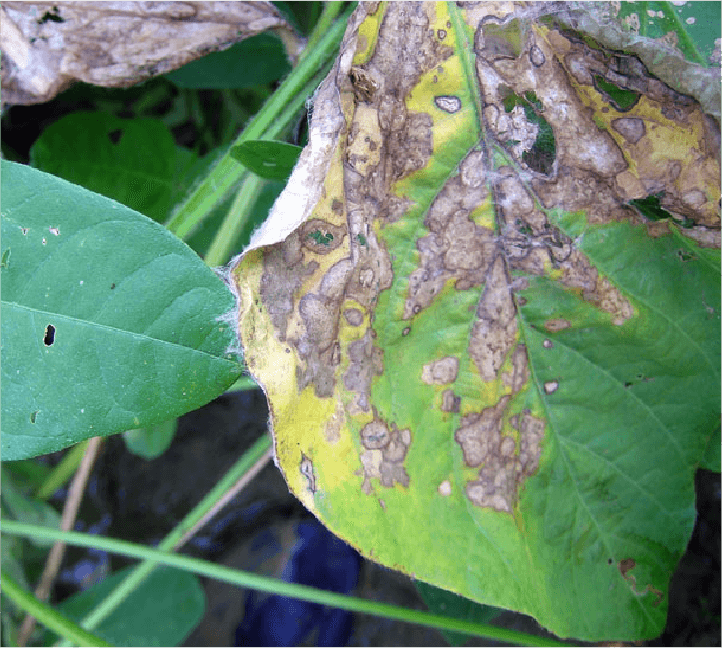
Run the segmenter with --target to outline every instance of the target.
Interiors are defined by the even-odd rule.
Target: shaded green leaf
[[[8,471],[2,470],[2,499],[4,512],[13,519],[22,522],[55,528],[60,528],[60,514],[50,505],[33,498],[24,493],[17,482],[11,477]],[[45,547],[50,547],[54,543],[43,539],[34,538],[30,539],[36,546]]]
[[[178,420],[174,418],[149,427],[126,430],[123,434],[124,440],[129,451],[148,460],[156,458],[165,452],[171,444],[177,430]]]
[[[276,35],[264,33],[244,40],[223,51],[213,52],[165,75],[166,78],[181,88],[194,89],[240,89],[275,82],[291,70],[281,40]]]
[[[498,608],[486,605],[482,605],[449,591],[438,588],[418,580],[415,585],[431,612],[437,614],[478,623],[488,623],[499,615],[503,611]],[[467,634],[444,630],[442,632],[449,643],[453,646],[460,646],[466,643],[470,638]]]
[[[286,180],[290,175],[299,158],[302,148],[297,146],[277,141],[263,140],[245,141],[244,143],[231,148],[231,155],[255,174],[263,178],[273,180]]]
[[[31,164],[40,169],[113,199],[159,222],[166,220],[171,209],[185,193],[195,174],[197,160],[193,153],[175,145],[172,134],[161,120],[147,118],[121,119],[106,113],[76,112],[62,118],[44,130],[31,149]]]
[[[205,611],[205,596],[197,576],[174,568],[160,567],[155,570],[116,608],[100,623],[95,632],[115,646],[179,646],[199,623]],[[129,568],[115,573],[102,581],[62,602],[58,607],[63,614],[78,622],[108,596],[133,569]]]

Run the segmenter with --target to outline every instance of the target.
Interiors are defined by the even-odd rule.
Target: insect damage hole
[[[55,340],[55,327],[49,323],[45,329],[43,341],[46,346],[52,346]]]

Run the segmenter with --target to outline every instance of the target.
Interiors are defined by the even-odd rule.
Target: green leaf
[[[332,74],[317,93],[307,149],[250,248],[231,268],[239,298],[239,330],[249,371],[269,398],[276,457],[292,492],[333,531],[378,562],[480,603],[522,611],[558,635],[593,641],[637,640],[656,636],[664,630],[670,579],[694,528],[694,471],[707,462],[720,415],[720,167],[717,127],[704,94],[686,93],[688,77],[700,82],[712,74],[668,49],[657,50],[655,66],[680,83],[666,86],[638,57],[650,57],[652,40],[631,36],[597,3],[511,5],[503,10],[484,2],[360,4]]]
[[[430,585],[422,581],[418,581],[414,584],[431,612],[449,617],[485,624],[490,622],[503,611],[498,608],[479,604],[451,592]],[[449,643],[454,646],[460,646],[466,643],[469,639],[468,635],[451,631],[441,630]]]
[[[264,33],[247,39],[225,50],[211,53],[164,76],[180,88],[193,89],[241,89],[263,84],[273,83],[289,72],[291,68],[285,53],[282,42],[276,35]]]
[[[202,619],[205,608],[205,595],[197,577],[190,573],[169,567],[160,567],[153,571],[136,590],[106,617],[94,631],[115,646],[180,646]],[[86,590],[67,599],[58,606],[59,610],[77,623],[110,593],[131,572],[129,568],[115,573]]]
[[[278,141],[262,140],[253,140],[244,142],[231,148],[231,156],[257,175],[263,178],[273,180],[286,180],[290,175],[300,155],[301,147]]]
[[[178,420],[174,418],[149,427],[127,430],[123,434],[124,440],[129,451],[147,460],[153,459],[161,455],[170,447],[178,427]]]
[[[234,382],[240,373],[238,362],[227,351],[231,337],[229,326],[218,320],[233,307],[233,297],[223,283],[190,249],[161,226],[118,203],[31,168],[2,161],[2,249],[13,251],[9,266],[2,269],[2,372],[3,460],[20,459],[64,448],[85,438],[156,424],[205,404]]]
[[[668,45],[673,45],[681,51],[687,60],[709,67],[720,31],[720,22],[722,18],[720,2],[675,2],[654,1],[650,2],[620,2],[618,16],[629,30],[650,38],[656,39]],[[719,45],[717,45],[717,66],[719,63]]]
[[[186,192],[194,174],[196,158],[190,151],[176,146],[171,133],[161,120],[147,118],[121,119],[106,113],[77,112],[63,117],[44,130],[31,149],[31,164],[40,169],[113,199],[159,222],[167,219],[171,209]]]

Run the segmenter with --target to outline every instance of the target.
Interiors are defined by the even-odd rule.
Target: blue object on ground
[[[236,630],[235,645],[278,646],[296,646],[303,642],[318,646],[344,646],[351,635],[353,618],[351,613],[304,601],[281,596],[251,592],[247,595],[244,618]],[[282,577],[284,581],[298,583],[336,592],[348,593],[357,586],[360,564],[360,558],[356,551],[332,534],[314,519],[299,523],[297,530],[297,539]]]

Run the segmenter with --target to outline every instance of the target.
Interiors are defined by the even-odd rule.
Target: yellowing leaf
[[[693,477],[719,421],[719,150],[717,125],[697,102],[651,75],[637,56],[613,50],[569,26],[595,19],[585,7],[484,3],[369,3],[354,13],[337,64],[316,95],[309,145],[267,222],[231,270],[239,305],[239,331],[249,369],[268,395],[278,463],[292,491],[332,530],[374,560],[483,603],[525,611],[558,635],[597,640],[648,638],[660,633],[665,621],[669,578],[689,538],[694,520]]]

